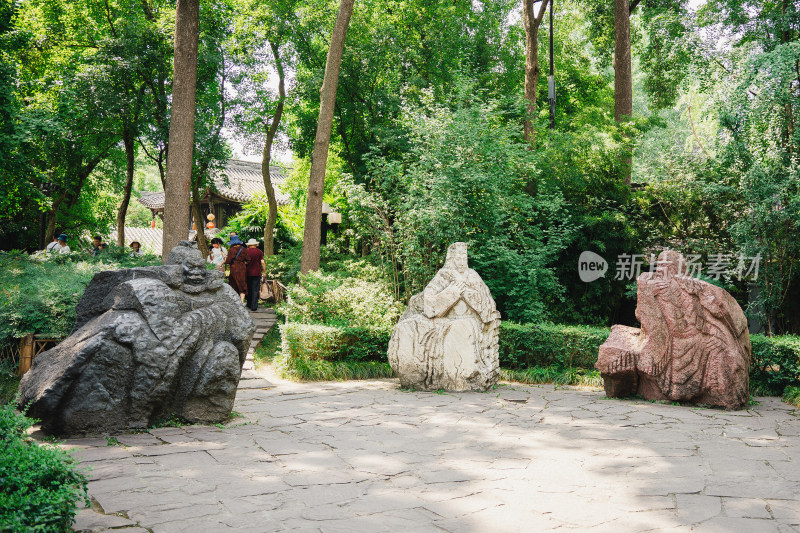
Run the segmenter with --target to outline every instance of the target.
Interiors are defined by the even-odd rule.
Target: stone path
[[[271,382],[265,379],[264,375],[255,371],[254,360],[254,353],[257,346],[276,324],[277,317],[274,309],[266,307],[260,307],[256,312],[249,311],[250,316],[254,321],[256,325],[256,329],[252,339],[250,347],[247,353],[240,380],[238,389],[259,389],[264,390],[273,386]]]
[[[275,325],[277,320],[276,311],[272,308],[261,307],[255,312],[248,310],[250,315],[256,325],[256,329],[252,339],[250,348],[247,355],[243,370],[254,370],[254,361],[253,357],[256,347]]]
[[[635,401],[608,400],[601,392],[506,384],[488,393],[442,394],[401,391],[396,380],[311,384],[289,383],[268,375],[277,384],[269,389],[239,389],[235,410],[242,415],[220,428],[212,426],[166,427],[139,434],[115,435],[119,445],[108,446],[105,438],[66,441],[83,464],[91,466],[89,489],[95,508],[81,511],[75,528],[80,531],[151,532],[391,531],[498,532],[578,531],[607,532],[680,531],[719,532],[800,532],[800,419],[796,410],[774,398],[762,398],[748,411],[732,412]]]

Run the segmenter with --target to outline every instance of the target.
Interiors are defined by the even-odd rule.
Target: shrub
[[[0,411],[0,531],[48,532],[69,530],[76,513],[76,503],[82,499],[88,506],[87,481],[83,473],[76,471],[74,461],[66,452],[46,445],[38,445],[25,439],[25,432],[34,421],[14,412],[12,404],[5,404]]]
[[[790,386],[785,389],[783,396],[783,401],[787,403],[795,406],[800,408],[800,387]]]
[[[266,267],[264,274],[269,279],[278,279],[286,285],[296,283],[298,278],[302,249],[302,245],[297,245],[292,247],[286,247],[276,254],[271,256],[265,256],[264,259]]]
[[[0,361],[0,405],[4,405],[14,399],[18,388],[19,380],[17,375],[18,367],[12,359],[4,359]]]
[[[337,361],[347,360],[356,361],[385,361],[390,337],[392,332],[392,328],[341,327],[329,326],[318,324],[304,324],[295,322],[280,325],[282,341],[282,354],[286,357],[293,359]]]
[[[607,338],[610,333],[608,328],[581,326],[567,326],[548,323],[520,324],[506,321],[501,324],[499,340],[500,363],[501,367],[522,370],[533,367],[550,367],[567,368],[572,367],[593,368],[598,356],[599,347]]]
[[[750,373],[750,390],[755,395],[770,395],[777,396],[783,394],[787,386],[800,386],[800,337],[791,335],[769,337],[762,335],[751,335],[752,353],[752,363]]]
[[[66,336],[75,324],[75,308],[86,287],[96,272],[136,266],[161,264],[160,259],[154,256],[132,258],[120,249],[113,247],[96,258],[77,252],[69,254],[36,254],[29,256],[24,253],[0,252],[0,271],[4,272],[0,286],[0,347],[33,332]]]
[[[399,318],[402,305],[394,299],[384,283],[380,281],[367,281],[356,278],[343,278],[321,272],[312,272],[301,276],[302,284],[293,287],[286,308],[287,319],[291,322],[314,323],[340,327],[371,328],[383,329],[393,327]]]

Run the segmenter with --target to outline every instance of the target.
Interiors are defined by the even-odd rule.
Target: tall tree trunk
[[[542,0],[538,15],[534,14],[534,4],[539,0],[523,0],[523,22],[526,38],[525,92],[525,98],[527,102],[526,115],[524,123],[524,139],[532,144],[536,138],[532,119],[536,113],[537,90],[538,80],[540,74],[538,54],[538,31],[547,7],[549,0]]]
[[[188,235],[189,214],[194,142],[195,114],[195,104],[199,26],[199,0],[178,0],[176,11],[173,86],[169,144],[165,190],[165,201],[162,258],[165,262],[170,250]]]
[[[125,246],[125,227],[126,215],[130,200],[133,182],[135,159],[135,136],[133,127],[126,125],[123,129],[123,142],[126,154],[126,181],[124,187],[122,200],[117,213],[117,246],[121,247]]]
[[[615,78],[615,121],[619,123],[630,119],[633,113],[632,108],[632,77],[630,31],[630,7],[629,0],[614,0],[614,22],[615,44],[614,64]],[[631,162],[629,142],[621,164],[624,181],[628,186],[631,182]]]
[[[342,0],[331,37],[331,44],[328,52],[323,82],[320,92],[321,98],[318,122],[312,158],[305,219],[303,247],[301,261],[301,272],[305,273],[320,268],[321,215],[325,174],[339,72],[346,35],[355,0]]]
[[[277,206],[274,188],[271,182],[270,170],[271,154],[271,148],[279,126],[282,115],[285,99],[285,77],[279,53],[278,43],[271,40],[269,42],[272,49],[279,78],[278,90],[279,97],[275,113],[270,121],[262,154],[262,174],[268,201],[268,218],[264,228],[264,256],[274,255],[274,231],[277,215]]]

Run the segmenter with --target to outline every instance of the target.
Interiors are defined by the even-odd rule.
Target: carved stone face
[[[184,283],[191,285],[201,285],[205,283],[206,279],[206,271],[205,262],[202,258],[192,257],[188,257],[183,263],[182,267],[183,269],[183,273]]]
[[[466,243],[457,242],[451,245],[448,249],[446,261],[445,263],[447,267],[455,269],[460,273],[464,273],[468,267],[468,262],[467,247]]]
[[[656,269],[658,276],[663,279],[668,279],[680,274],[685,274],[687,270],[686,267],[686,261],[680,253],[670,250],[665,250],[659,254]]]

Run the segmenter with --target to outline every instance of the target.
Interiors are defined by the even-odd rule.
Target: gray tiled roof
[[[146,227],[142,228],[138,227],[131,227],[125,226],[125,245],[128,246],[133,241],[138,241],[141,245],[142,251],[159,255],[161,255],[163,230],[159,228],[154,228]],[[108,236],[108,242],[115,243],[117,238],[117,232],[115,228]]]
[[[219,195],[229,200],[240,203],[244,203],[250,200],[257,194],[266,194],[261,173],[261,163],[236,160],[229,160],[223,171],[213,178]],[[285,180],[285,176],[281,168],[273,165],[270,169],[271,180],[275,191],[277,205],[287,205],[291,198],[280,190]],[[158,192],[142,192],[141,197],[136,199],[148,209],[164,209],[164,191]],[[227,176],[227,185],[224,181]]]
[[[161,256],[162,248],[163,229],[159,228],[143,227],[145,228],[125,226],[125,245],[129,246],[131,242],[135,241],[139,242],[143,251],[147,253],[151,253]],[[218,227],[210,230],[205,230],[206,238],[210,239],[217,235]],[[115,228],[108,236],[108,242],[115,243],[117,238],[117,232]],[[191,229],[188,233],[189,240],[194,240],[196,231]],[[224,241],[228,240],[226,234]]]

